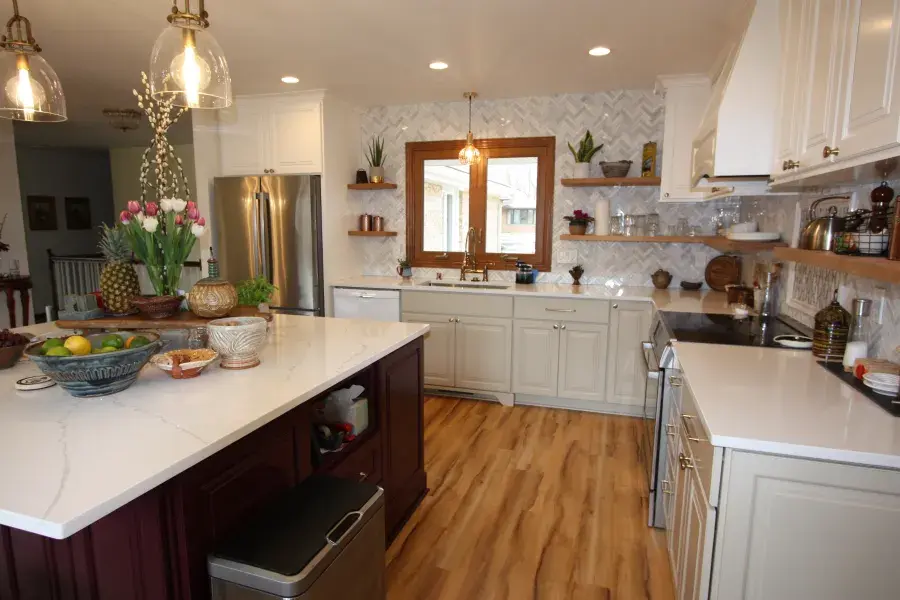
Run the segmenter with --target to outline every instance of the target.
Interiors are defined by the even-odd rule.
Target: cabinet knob
[[[673,495],[674,493],[671,489],[671,485],[669,481],[664,479],[665,480],[661,480],[663,493],[667,495]]]
[[[670,193],[669,192],[665,192],[663,196],[667,198],[670,197]]]
[[[562,330],[566,330],[566,325],[562,325],[561,328]]]
[[[682,377],[676,376],[671,374],[668,379],[669,383],[672,387],[680,387],[683,385],[683,381]]]
[[[822,154],[823,158],[828,158],[831,156],[838,156],[840,151],[838,147],[831,148],[831,147],[827,145],[823,147],[823,152]]]
[[[452,316],[450,319],[449,317],[449,322],[451,323],[455,322],[455,320]]]
[[[460,323],[461,322],[460,318],[456,318],[455,321],[456,323]]]
[[[668,423],[665,425],[666,431],[666,435],[670,437],[674,437],[675,435],[675,425],[671,424],[672,423]]]
[[[790,160],[786,160],[783,164],[783,170],[789,170],[800,167],[800,162],[798,161]]]
[[[359,475],[359,481],[364,481],[366,480],[368,476],[367,473],[363,472],[360,472]]]
[[[269,173],[272,174],[270,173],[275,173],[275,170],[273,169],[269,169]]]
[[[559,325],[557,324],[553,324],[553,326],[552,326],[554,330],[559,329]]]
[[[617,304],[613,304],[612,307],[614,309],[616,309],[620,306]]]
[[[680,453],[678,458],[679,462],[679,466],[681,470],[687,470],[694,469],[693,460],[687,457],[682,453]]]

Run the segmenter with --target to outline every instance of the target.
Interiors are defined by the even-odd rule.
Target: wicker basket
[[[613,178],[614,177],[625,177],[627,175],[632,163],[630,160],[622,160],[624,161],[606,162],[600,162],[599,164],[605,177]]]

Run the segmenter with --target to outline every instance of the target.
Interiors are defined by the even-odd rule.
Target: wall
[[[25,275],[29,273],[29,256],[26,243],[25,224],[19,187],[16,152],[12,121],[0,118],[0,221],[6,214],[6,219],[0,239],[10,247],[10,251],[0,253],[0,273],[8,272],[15,259],[20,262],[20,274]],[[0,329],[10,327],[8,315],[4,301],[0,310]],[[15,309],[17,317],[17,324],[21,326],[23,310],[18,294],[15,294]],[[32,315],[32,302],[24,308]]]
[[[110,148],[109,159],[111,167],[114,204],[117,213],[126,208],[128,200],[137,200],[140,196],[140,187],[139,176],[144,152],[148,146],[132,146],[128,147]],[[182,159],[183,168],[186,174],[191,192],[196,196],[198,195],[195,161],[195,150],[193,144],[174,145],[177,156]],[[201,123],[193,127],[202,127],[202,118]]]
[[[635,244],[575,242],[561,241],[558,236],[568,231],[563,216],[577,208],[586,209],[593,215],[597,199],[610,198],[611,212],[638,213],[659,212],[664,229],[682,216],[708,230],[719,205],[713,202],[696,205],[658,205],[659,188],[567,188],[560,185],[559,178],[572,176],[573,160],[565,142],[575,142],[590,128],[596,142],[606,145],[594,160],[595,175],[600,176],[597,160],[630,159],[636,161],[631,173],[637,172],[642,146],[646,141],[662,141],[664,118],[664,101],[650,91],[628,90],[594,94],[577,94],[484,101],[474,101],[472,130],[478,138],[556,136],[556,146],[553,230],[553,265],[551,273],[541,275],[541,281],[572,281],[567,272],[572,265],[559,262],[559,251],[576,250],[585,270],[583,282],[596,284],[650,285],[650,274],[660,267],[672,272],[675,286],[682,279],[702,281],[706,263],[719,253],[700,244]],[[401,232],[396,238],[359,238],[356,242],[361,246],[364,275],[394,275],[397,258],[405,257],[405,144],[409,141],[464,139],[467,131],[467,102],[455,102],[369,108],[362,113],[360,150],[357,167],[366,166],[363,149],[371,136],[384,136],[387,158],[386,179],[399,184],[395,191],[357,192],[359,199],[353,200],[356,214],[367,212],[385,216],[387,229]],[[416,269],[416,276],[431,276],[435,271],[431,269]],[[512,272],[503,272],[498,277],[512,278]]]
[[[112,224],[114,216],[109,154],[104,150],[69,148],[57,148],[16,146],[22,210],[25,217],[28,254],[31,258],[30,270],[34,284],[33,295],[37,312],[42,313],[46,305],[52,304],[51,275],[47,259],[47,249],[62,255],[98,253],[99,225],[104,222]],[[28,210],[27,199],[29,195],[55,196],[56,206],[57,229],[50,231],[32,231],[28,223]],[[65,197],[85,197],[90,199],[91,229],[76,230],[68,229],[65,212]]]

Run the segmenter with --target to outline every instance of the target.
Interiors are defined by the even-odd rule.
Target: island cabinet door
[[[383,359],[377,365],[379,400],[383,424],[382,437],[383,448],[382,457],[383,462],[382,477],[386,503],[386,529],[389,541],[394,537],[426,491],[426,476],[424,468],[424,363],[422,338],[420,338]]]

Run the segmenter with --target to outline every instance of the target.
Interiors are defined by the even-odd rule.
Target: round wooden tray
[[[708,264],[705,271],[705,279],[710,288],[717,291],[725,291],[725,286],[731,284],[736,284],[740,283],[741,277],[741,260],[739,256],[725,255],[721,255],[711,260]]]

